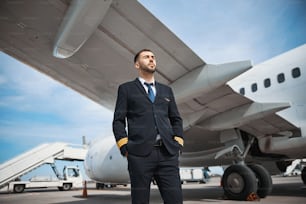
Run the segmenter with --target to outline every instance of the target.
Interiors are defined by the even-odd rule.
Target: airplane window
[[[245,89],[244,88],[240,88],[240,91],[239,91],[241,95],[245,95]]]
[[[295,78],[299,77],[301,74],[300,69],[301,68],[297,67],[293,69],[292,70],[292,77]]]
[[[285,81],[285,77],[284,73],[281,73],[277,75],[277,79],[278,83],[283,83]]]
[[[271,86],[271,80],[268,78],[267,77],[264,81],[264,87],[267,88]]]
[[[256,92],[258,88],[257,89],[257,84],[255,83],[254,82],[251,86],[251,88],[252,92]]]

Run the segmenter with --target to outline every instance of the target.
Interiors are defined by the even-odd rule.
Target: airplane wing
[[[144,48],[153,49],[158,58],[157,80],[171,86],[174,90],[179,108],[184,119],[187,138],[186,151],[203,151],[203,149],[214,149],[224,145],[220,137],[223,130],[237,128],[259,137],[269,134],[275,134],[283,130],[291,130],[295,128],[274,113],[289,106],[288,104],[262,104],[256,103],[234,92],[226,83],[252,67],[250,61],[245,61],[216,65],[208,65],[137,1],[133,0],[128,1],[124,0],[103,1],[95,0],[81,1],[77,0],[69,1],[54,0],[41,2],[32,0],[22,1],[0,1],[0,47],[2,51],[57,80],[109,109],[113,109],[119,84],[131,80],[137,76],[132,60],[135,53]],[[205,142],[209,138],[209,143]]]
[[[181,163],[186,166],[194,166],[198,164],[204,163],[209,166],[225,163],[230,163],[233,159],[232,154],[233,148],[237,148],[241,155],[245,150],[249,139],[248,135],[251,135],[259,139],[271,137],[283,137],[290,132],[290,137],[300,136],[300,129],[277,114],[276,112],[289,108],[290,104],[286,102],[280,103],[261,103],[253,101],[236,92],[226,83],[213,91],[198,96],[179,104],[179,108],[184,118],[185,135],[186,139],[184,149],[184,153],[181,157]],[[252,145],[250,152],[251,156],[269,156],[264,154],[265,149],[258,149],[258,140],[256,140],[256,144]],[[215,159],[221,159],[221,162]]]
[[[102,1],[97,0],[79,1],[64,1],[58,0],[41,2],[30,0],[22,1],[0,1],[0,8],[1,17],[0,22],[0,50],[38,70],[104,106],[110,109],[114,108],[118,85],[124,82],[136,78],[137,74],[132,61],[135,53],[144,48],[152,48],[158,59],[157,80],[166,84],[170,84],[200,66],[206,65],[204,61],[200,58],[157,19],[140,4],[135,0],[128,1],[124,0]]]

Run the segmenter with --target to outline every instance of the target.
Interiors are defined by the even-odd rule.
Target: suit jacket
[[[158,133],[161,137],[162,141],[169,153],[173,155],[178,153],[183,144],[183,135],[182,120],[180,116],[176,105],[174,96],[171,88],[165,85],[155,82],[156,94],[154,103],[151,102],[146,91],[140,81],[138,79],[125,83],[119,86],[113,122],[113,131],[117,144],[121,151],[121,155],[125,155],[126,151],[130,154],[141,156],[147,155],[152,151]],[[126,120],[127,122],[127,129],[126,126]]]

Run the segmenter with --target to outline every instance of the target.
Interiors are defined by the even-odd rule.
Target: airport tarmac
[[[0,203],[11,204],[19,203],[26,204],[86,204],[97,204],[95,203],[104,204],[130,204],[130,191],[129,187],[120,186],[113,188],[101,190],[97,190],[94,188],[94,184],[88,184],[87,197],[83,198],[83,190],[59,191],[55,189],[26,190],[24,193],[16,194],[14,193],[0,192]],[[298,175],[297,177],[273,177],[273,189],[271,195],[266,198],[254,202],[269,204],[291,204],[300,203],[298,204],[306,203],[306,186],[302,183],[301,179]],[[220,185],[220,178],[216,177],[211,179],[209,183],[203,184],[191,183],[183,184],[183,188],[184,204],[220,203],[225,204],[232,204],[238,201],[226,200],[223,195],[223,191]],[[160,195],[156,186],[152,185],[150,204],[161,204],[162,202]],[[240,201],[238,203],[249,203],[252,201]]]

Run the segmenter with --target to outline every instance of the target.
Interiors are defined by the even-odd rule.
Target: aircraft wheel
[[[256,179],[255,175],[251,169],[244,165],[234,164],[236,165],[232,165],[226,169],[221,180],[224,191],[226,197],[230,199],[235,200],[246,200],[250,195],[255,193],[257,190],[257,186]]]
[[[258,190],[257,188],[257,194],[260,198],[264,198],[271,193],[272,189],[272,181],[271,177],[269,173],[263,166],[256,164],[250,164],[252,165],[248,165],[248,166],[255,174],[257,181]]]
[[[304,167],[302,171],[301,176],[302,179],[304,184],[306,185],[306,167]]]

